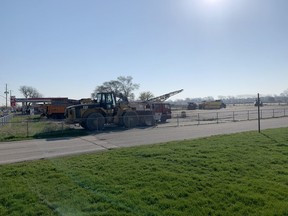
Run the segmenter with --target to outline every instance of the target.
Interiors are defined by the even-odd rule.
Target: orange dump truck
[[[46,116],[48,118],[56,119],[60,119],[64,118],[64,115],[66,107],[73,105],[79,104],[81,102],[78,100],[74,100],[66,98],[52,98],[50,103],[46,104],[44,104],[41,106],[42,112],[42,116]]]

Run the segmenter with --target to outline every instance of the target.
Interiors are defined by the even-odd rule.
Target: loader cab
[[[103,107],[105,109],[110,110],[115,108],[116,104],[116,100],[113,92],[107,92],[103,93],[99,93],[97,94],[95,100],[96,98],[97,103],[101,104],[100,105],[100,107]]]

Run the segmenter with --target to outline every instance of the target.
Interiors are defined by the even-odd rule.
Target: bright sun
[[[204,0],[209,4],[215,4],[220,1],[218,0]]]
[[[205,5],[206,4],[213,5],[221,3],[222,0],[204,0]]]
[[[225,3],[228,3],[224,0],[202,0],[203,6],[207,8],[210,8],[214,10],[214,9],[217,10],[222,8],[222,9],[226,6],[228,5]]]
[[[225,13],[229,6],[230,1],[226,0],[179,0],[182,12],[181,14],[188,17],[201,15],[205,16],[207,15],[210,17],[214,17],[214,15],[220,15],[225,14]]]

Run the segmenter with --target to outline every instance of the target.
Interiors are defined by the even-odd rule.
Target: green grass
[[[0,127],[0,141],[11,141],[42,138],[64,137],[81,136],[86,135],[89,133],[83,129],[75,129],[71,128],[63,122],[57,121],[49,121],[45,118],[40,118],[40,115],[31,116],[23,115],[18,115],[13,118],[12,121],[5,125]]]
[[[249,132],[230,135],[214,136],[200,139],[166,143],[146,146],[118,149],[97,153],[21,163],[0,166],[0,215],[134,215],[150,216],[155,215],[241,215],[288,215],[288,128],[266,130],[261,133]]]

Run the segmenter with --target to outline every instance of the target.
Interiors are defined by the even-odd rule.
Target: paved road
[[[116,148],[165,142],[176,140],[190,139],[204,137],[221,134],[227,134],[254,130],[258,131],[258,121],[244,121],[242,122],[234,122],[218,124],[211,124],[195,126],[166,127],[164,128],[159,127],[140,129],[133,129],[129,130],[104,132],[99,134],[94,134],[82,137],[76,138],[47,139],[12,142],[4,142],[0,143],[0,164],[13,163],[22,161],[39,159],[62,156],[67,155],[84,153],[96,151],[101,151]],[[261,129],[285,127],[288,127],[288,117],[281,118],[277,118],[264,120],[261,120]]]

